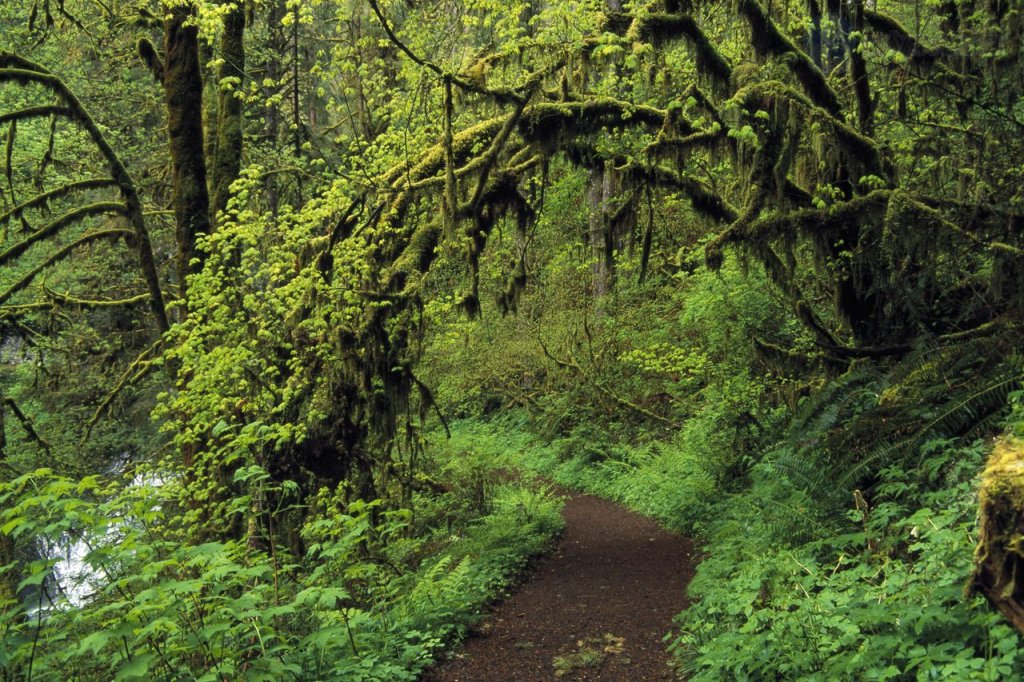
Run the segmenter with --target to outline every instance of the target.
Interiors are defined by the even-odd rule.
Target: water
[[[120,541],[123,522],[115,522],[106,528],[104,533],[86,537],[73,533],[63,533],[58,539],[37,538],[36,545],[39,556],[53,562],[50,576],[44,583],[41,603],[43,611],[66,608],[77,608],[85,605],[106,585],[107,578],[102,569],[93,567],[88,561],[88,556],[94,547],[111,545]],[[136,474],[128,488],[150,487],[157,488],[163,485],[167,479],[159,473],[149,472],[142,474]],[[122,475],[131,461],[131,454],[126,452],[121,454],[111,465],[105,473],[110,476]],[[38,592],[29,599],[31,605],[30,612],[37,612],[40,607],[40,596]]]

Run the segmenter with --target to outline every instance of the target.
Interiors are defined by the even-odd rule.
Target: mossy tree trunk
[[[203,129],[203,86],[200,66],[198,32],[196,26],[187,24],[192,14],[190,8],[179,6],[171,10],[164,24],[164,76],[163,83],[166,106],[173,181],[173,206],[176,224],[177,264],[180,297],[186,297],[186,277],[199,269],[195,245],[198,237],[210,232],[209,203]]]
[[[611,218],[611,205],[621,187],[621,179],[610,162],[600,162],[590,170],[588,181],[588,193],[587,197],[589,214],[588,221],[589,229],[588,240],[591,252],[592,264],[592,292],[595,300],[599,300],[608,294],[614,286],[615,254],[617,243],[616,224]],[[622,0],[606,0],[607,9],[612,12],[622,12]]]
[[[612,287],[614,275],[614,256],[613,237],[610,233],[610,222],[607,218],[607,207],[614,182],[613,177],[614,171],[604,166],[599,166],[590,170],[588,181],[587,200],[589,213],[588,218],[589,223],[588,237],[592,261],[592,293],[595,300],[601,299],[608,294]]]
[[[215,159],[217,146],[218,96],[218,80],[216,72],[212,66],[215,57],[213,47],[208,41],[199,40],[199,54],[201,70],[201,76],[204,85],[203,104],[204,154],[207,160]]]
[[[243,148],[243,102],[239,96],[244,80],[246,56],[244,38],[246,24],[244,6],[240,3],[225,15],[220,57],[222,61],[219,72],[219,101],[217,111],[216,146],[212,162],[210,185],[212,196],[212,220],[217,221],[217,214],[225,210],[230,192],[230,186],[238,178]]]
[[[284,68],[281,57],[285,52],[289,40],[284,32],[282,19],[287,10],[282,0],[273,0],[268,3],[266,23],[269,34],[267,55],[264,69],[269,82],[278,83],[283,76]],[[267,99],[264,110],[266,138],[275,151],[281,148],[282,116],[280,104],[275,98]],[[275,215],[280,201],[280,180],[278,174],[267,174],[265,182],[266,192],[270,209]]]
[[[1008,439],[998,443],[985,469],[979,496],[980,509],[979,518],[980,531],[975,557],[975,571],[968,591],[983,593],[992,604],[1019,631],[1024,632],[1024,442],[1014,439]]]

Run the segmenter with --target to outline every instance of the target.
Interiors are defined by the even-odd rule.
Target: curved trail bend
[[[425,674],[420,682],[541,682],[674,680],[662,637],[670,630],[672,617],[686,607],[685,588],[693,573],[693,547],[691,541],[661,529],[653,520],[642,517],[613,502],[587,495],[573,495],[565,503],[566,528],[554,553],[541,560],[524,585],[498,606],[450,659]]]

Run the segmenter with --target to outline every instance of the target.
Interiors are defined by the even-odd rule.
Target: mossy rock
[[[1017,439],[1004,439],[997,443],[986,466],[979,493],[980,513],[980,533],[975,555],[975,568],[969,591],[983,593],[1017,630],[1024,632],[1024,441]]]

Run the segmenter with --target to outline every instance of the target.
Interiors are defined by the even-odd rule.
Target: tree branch
[[[73,113],[72,118],[82,126],[106,160],[112,176],[124,199],[128,217],[134,232],[133,239],[137,252],[142,272],[151,296],[151,306],[159,332],[166,332],[170,327],[155,259],[140,200],[133,181],[125,166],[75,94],[59,79],[40,65],[7,51],[0,51],[0,82],[37,83],[55,92],[61,100]]]
[[[116,186],[116,182],[110,178],[99,178],[70,183],[38,195],[29,200],[22,203],[0,216],[0,225],[7,223],[11,218],[17,216],[26,210],[40,206],[44,206],[50,201],[67,195],[75,191],[93,189],[105,187]]]
[[[0,254],[0,266],[5,265],[14,259],[20,256],[33,245],[56,234],[65,227],[89,217],[110,213],[122,215],[127,215],[127,207],[121,202],[98,202],[93,204],[82,206],[72,210],[38,230]]]
[[[521,103],[526,99],[523,95],[509,90],[488,88],[446,71],[436,64],[418,56],[400,40],[383,14],[376,0],[367,0],[370,6],[391,42],[415,63],[420,66],[428,69],[443,79],[447,80],[465,91],[488,96],[501,103]]]
[[[110,229],[86,234],[53,254],[0,294],[0,306],[14,295],[27,287],[41,272],[67,257],[77,248],[85,244],[105,238],[130,238],[134,235],[132,231],[121,229]]]

